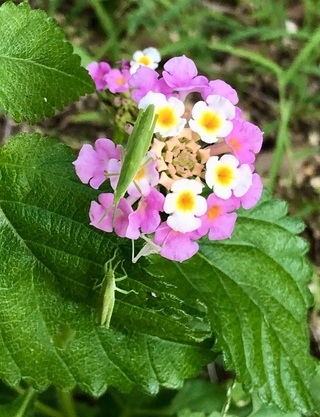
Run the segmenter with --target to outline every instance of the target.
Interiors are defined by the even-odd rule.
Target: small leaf
[[[186,381],[182,389],[177,394],[171,403],[167,410],[168,415],[174,415],[183,409],[187,408],[193,411],[202,411],[208,413],[214,411],[218,411],[222,409],[226,400],[226,389],[220,385],[202,380],[189,380],[191,381]]]
[[[47,17],[43,10],[31,10],[29,5],[24,2],[16,6],[11,2],[6,2],[0,8],[0,105],[17,121],[21,121],[24,116],[28,122],[34,123],[38,119],[43,119],[54,114],[55,109],[62,109],[72,101],[78,100],[80,96],[95,91],[94,83],[86,70],[80,66],[80,58],[73,54],[72,47],[65,39],[62,31],[56,24],[53,19]]]

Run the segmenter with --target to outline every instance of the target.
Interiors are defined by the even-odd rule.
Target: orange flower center
[[[238,138],[236,137],[234,137],[229,140],[229,144],[233,147],[235,151],[240,151],[242,147],[240,142]]]
[[[116,82],[118,86],[122,86],[125,85],[126,81],[124,77],[118,77],[117,79],[116,77]]]
[[[145,167],[142,167],[137,173],[134,178],[134,181],[138,181],[144,178],[145,176]]]
[[[177,202],[176,202],[178,210],[181,211],[187,212],[189,211],[193,211],[196,203],[194,194],[191,192],[187,190],[180,193],[177,199]]]
[[[176,118],[174,113],[172,109],[168,106],[167,106],[158,110],[158,116],[157,123],[162,126],[165,127],[171,126],[175,124],[176,120]]]
[[[213,205],[213,206],[209,208],[207,212],[207,216],[211,221],[215,219],[220,216],[222,211],[220,206],[217,206]]]
[[[144,66],[149,66],[151,63],[151,59],[147,56],[146,55],[142,56],[142,57],[138,59],[138,63],[141,64],[146,65]]]
[[[222,123],[221,124],[221,119],[218,115],[218,114],[211,111],[205,111],[202,115],[199,121],[199,124],[207,130],[212,131],[214,131],[220,128]]]
[[[234,180],[235,179],[234,170],[227,165],[222,165],[218,167],[217,166],[216,176],[217,182],[221,185],[226,186],[230,186]]]

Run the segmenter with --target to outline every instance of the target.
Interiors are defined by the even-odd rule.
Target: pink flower
[[[195,231],[184,233],[175,231],[168,226],[166,222],[163,222],[158,228],[155,233],[154,240],[153,238],[155,244],[162,245],[162,247],[160,251],[160,255],[166,258],[171,260],[175,260],[181,262],[192,257],[199,249],[199,244],[193,241],[199,238],[199,234]]]
[[[237,106],[235,106],[235,118],[241,118],[241,117],[243,113],[243,111]]]
[[[122,70],[130,70],[130,61],[123,59],[120,62],[120,66]]]
[[[232,150],[234,155],[235,155],[243,165],[245,163],[250,164],[255,161],[255,154],[260,152],[262,144],[263,138],[263,132],[255,125],[251,123],[240,118],[236,118],[232,120],[233,128],[231,132],[225,138],[226,142]]]
[[[209,87],[204,90],[202,96],[204,100],[210,95],[218,95],[222,96],[227,99],[234,105],[235,105],[239,102],[238,96],[236,90],[232,88],[229,84],[222,80],[218,79],[217,80],[213,80],[209,82]]]
[[[252,178],[252,184],[248,190],[247,193],[243,195],[244,196],[238,198],[234,196],[232,198],[238,206],[235,208],[239,208],[241,203],[243,208],[247,210],[255,206],[260,199],[262,194],[263,189],[263,185],[260,177],[258,173],[253,173]]]
[[[204,215],[200,217],[201,222],[201,226],[198,230],[199,235],[203,236],[209,232],[208,236],[210,240],[222,240],[231,237],[232,232],[234,228],[237,215],[236,213],[228,213],[234,211],[237,207],[237,202],[232,199],[225,200],[218,197],[214,194],[210,194],[207,200],[208,211]]]
[[[159,75],[156,71],[148,67],[144,66],[139,66],[136,72],[132,74],[128,82],[130,87],[134,89],[131,94],[132,99],[137,103],[150,91],[163,93],[167,98],[172,96],[172,89],[165,83],[164,79],[158,79]]]
[[[95,150],[91,145],[87,144],[83,145],[79,153],[78,157],[73,163],[78,176],[83,183],[90,183],[90,187],[97,189],[106,179],[106,173],[108,169],[109,160],[113,158],[120,159],[120,151],[121,145],[116,146],[110,139],[104,138],[98,138],[95,143]]]
[[[183,55],[184,56],[175,57],[166,62],[164,66],[163,77],[165,81],[172,89],[183,93],[182,94],[183,98],[179,97],[183,101],[188,93],[196,91],[200,92],[204,90],[204,88],[208,86],[208,79],[203,76],[198,76],[198,71],[196,66],[194,62],[190,59]]]
[[[130,72],[127,70],[111,69],[105,77],[106,81],[107,81],[109,90],[114,94],[116,93],[123,92],[127,91],[129,88],[128,81],[130,77]]]
[[[111,69],[110,65],[106,62],[91,62],[87,67],[87,69],[89,73],[96,85],[96,89],[99,91],[108,87],[107,82],[105,76],[109,73]]]
[[[111,158],[108,165],[108,176],[110,180],[111,187],[115,190],[117,186],[119,178],[120,170],[121,172],[122,163],[121,161],[115,158]]]
[[[100,204],[94,201],[91,204],[89,215],[91,220],[90,224],[99,229],[107,232],[111,232],[114,230],[117,235],[121,237],[125,237],[129,222],[128,218],[133,211],[131,206],[125,198],[121,198],[116,208],[116,211],[114,215],[115,208],[113,205],[114,194],[110,193],[104,193],[99,195],[99,200]]]
[[[147,234],[152,233],[156,230],[159,225],[161,220],[159,212],[163,210],[164,198],[163,194],[156,189],[152,188],[148,195],[140,200],[137,210],[129,215],[129,225],[126,233],[126,237],[133,239],[137,239],[140,237],[140,233],[139,229],[141,229],[141,232]]]

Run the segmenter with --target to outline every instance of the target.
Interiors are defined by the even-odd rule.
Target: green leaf
[[[280,411],[277,407],[273,406],[267,407],[269,406],[262,406],[257,412],[250,414],[250,416],[248,417],[301,417],[301,414],[297,412],[285,413]]]
[[[36,134],[32,135],[22,134],[10,140],[0,152],[0,357],[0,376],[11,387],[23,379],[41,391],[51,384],[66,390],[77,386],[94,395],[101,395],[109,384],[125,392],[136,386],[150,393],[156,393],[160,386],[175,388],[180,387],[184,379],[199,373],[203,365],[213,360],[211,332],[203,306],[194,301],[189,303],[172,294],[171,285],[146,272],[142,265],[123,264],[129,278],[121,282],[121,288],[137,291],[126,295],[117,292],[110,330],[104,329],[95,323],[95,314],[98,304],[99,290],[93,288],[103,279],[105,262],[112,257],[118,248],[116,261],[131,258],[130,242],[100,231],[88,225],[90,201],[97,198],[98,192],[80,183],[75,174],[72,162],[75,158],[70,149],[51,139],[45,139]],[[120,267],[114,274],[123,275]]]
[[[206,414],[203,412],[194,412],[188,409],[181,410],[183,411],[178,412],[177,417],[206,417]]]
[[[235,370],[238,378],[248,388],[258,389],[264,402],[272,402],[285,410],[313,410],[310,386],[315,369],[314,363],[309,354],[309,342],[306,315],[311,299],[307,286],[311,270],[305,256],[307,244],[295,234],[302,230],[302,223],[286,217],[286,203],[265,198],[255,209],[240,212],[233,238],[218,243],[202,240],[200,252],[190,260],[180,264],[155,256],[140,260],[137,264],[123,263],[128,279],[120,283],[124,290],[134,289],[138,294],[117,294],[110,331],[95,325],[94,317],[99,293],[93,289],[103,276],[103,265],[118,251],[116,261],[132,258],[128,241],[87,226],[90,201],[97,198],[98,192],[80,184],[74,173],[71,163],[74,158],[70,150],[50,139],[43,139],[36,135],[21,135],[9,141],[0,153],[0,356],[0,375],[9,385],[16,385],[22,377],[41,390],[52,383],[64,389],[72,389],[75,385],[95,395],[101,394],[108,383],[124,391],[136,386],[154,394],[160,386],[179,387],[184,379],[198,373],[202,364],[208,363],[213,358],[208,349],[211,345],[208,317],[217,338],[216,349],[223,352],[227,365]],[[121,268],[114,272],[117,277],[123,274]]]
[[[168,415],[176,415],[180,410],[187,409],[194,411],[209,413],[213,411],[217,411],[222,409],[226,400],[226,389],[220,385],[201,380],[191,380],[186,382],[181,390],[177,394],[171,403],[167,410]]]
[[[16,6],[11,2],[6,2],[0,8],[0,105],[17,121],[21,121],[24,116],[28,122],[34,123],[38,119],[43,119],[54,114],[55,109],[61,109],[71,102],[77,100],[84,94],[94,92],[95,88],[92,80],[88,73],[80,64],[80,57],[73,54],[72,46],[65,40],[63,32],[56,24],[53,19],[47,17],[43,10],[31,10],[29,5],[24,2]]]
[[[191,411],[188,409],[187,409],[180,411],[177,415],[177,417],[225,417],[219,412],[215,411],[210,414],[211,415],[206,414],[203,412],[197,412]],[[229,417],[236,417],[236,416],[229,414],[226,415]]]
[[[219,242],[213,242],[203,239],[199,253],[183,264],[165,262],[153,256],[154,264],[148,270],[163,277],[163,271],[170,275],[171,282],[178,290],[172,292],[188,301],[190,297],[198,299],[206,305],[213,330],[217,338],[216,349],[222,351],[228,367],[235,370],[238,379],[248,389],[256,388],[264,402],[272,402],[285,410],[311,411],[314,407],[313,400],[310,391],[311,380],[315,371],[315,364],[309,353],[309,339],[307,321],[307,311],[312,301],[307,285],[311,275],[310,266],[305,257],[308,247],[305,241],[294,234],[302,230],[302,223],[286,217],[288,207],[284,202],[264,200],[254,209],[240,213],[232,239]]]
[[[186,381],[184,385],[171,402],[171,403],[166,410],[166,414],[171,416],[177,414],[181,411],[187,409],[193,412],[204,412],[206,415],[215,412],[220,416],[220,411],[223,410],[224,406],[228,399],[227,396],[227,386],[222,386],[221,383],[196,379]],[[247,416],[251,410],[250,397],[248,399],[243,396],[242,399],[241,407],[237,407],[234,401],[232,401],[227,415],[234,414],[238,416]],[[234,397],[234,389],[231,396]]]

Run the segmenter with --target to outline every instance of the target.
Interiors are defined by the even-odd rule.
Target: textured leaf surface
[[[183,379],[197,373],[202,365],[212,359],[208,350],[210,333],[207,316],[217,338],[216,349],[223,351],[228,366],[236,370],[238,378],[246,387],[258,389],[262,398],[286,410],[309,410],[313,408],[310,390],[310,382],[314,372],[314,364],[308,353],[309,345],[306,316],[311,300],[307,287],[310,271],[304,255],[307,249],[305,242],[295,235],[304,228],[301,223],[287,217],[286,203],[265,199],[253,211],[241,213],[232,239],[215,243],[203,240],[200,252],[190,260],[180,264],[155,256],[139,260],[138,264],[123,263],[129,279],[121,282],[121,288],[135,290],[138,294],[118,295],[110,330],[101,329],[94,323],[93,316],[98,294],[93,288],[103,275],[103,264],[118,250],[118,260],[132,258],[127,241],[87,226],[90,200],[97,198],[97,192],[79,183],[70,162],[75,159],[65,146],[37,136],[21,135],[10,140],[0,153],[0,318],[1,328],[0,353],[0,376],[11,385],[24,378],[43,390],[50,382],[66,389],[76,385],[96,395],[100,394],[108,383],[125,391],[137,384],[148,392],[156,392],[160,385],[175,387],[181,385]],[[116,274],[123,274],[120,267]]]
[[[95,91],[94,83],[86,70],[80,66],[80,59],[77,55],[73,55],[72,46],[65,41],[63,32],[52,19],[48,18],[43,10],[31,10],[27,3],[22,3],[16,6],[11,2],[7,2],[0,7],[0,104],[16,121],[20,121],[24,116],[31,123],[54,114],[55,109],[62,109],[71,101],[78,100],[80,96]]]
[[[151,393],[157,392],[159,386],[179,387],[186,377],[199,373],[201,366],[212,360],[214,356],[210,349],[211,344],[202,347],[200,342],[212,335],[204,316],[205,311],[195,303],[185,303],[178,297],[171,295],[171,287],[149,274],[141,267],[124,264],[129,279],[121,282],[121,288],[135,290],[137,294],[118,294],[110,330],[102,329],[93,321],[99,290],[93,287],[103,278],[103,264],[112,257],[117,247],[119,260],[125,258],[127,246],[122,247],[113,235],[102,233],[88,225],[88,212],[91,199],[95,199],[98,193],[78,182],[71,163],[75,158],[68,148],[50,139],[43,139],[36,135],[21,135],[13,139],[0,151],[0,323],[1,328],[0,351],[0,377],[11,385],[17,384],[22,377],[40,390],[52,383],[62,388],[70,389],[76,385],[95,395],[101,394],[109,384],[125,391],[136,385]],[[124,273],[119,267],[119,275]]]
[[[180,264],[169,263],[165,265],[154,257],[154,264],[150,269],[153,273],[161,275],[162,270],[170,271],[172,281],[178,289],[182,286],[185,290],[184,299],[192,294],[192,298],[197,298],[206,305],[213,330],[217,338],[216,349],[223,351],[227,365],[236,371],[237,377],[248,388],[252,387],[258,389],[263,400],[277,404],[281,409],[307,411],[314,407],[310,391],[311,380],[315,371],[315,365],[309,354],[309,340],[307,324],[307,310],[312,300],[306,284],[310,278],[310,267],[304,256],[307,250],[307,244],[294,234],[302,231],[303,226],[300,222],[286,217],[287,207],[284,202],[268,200],[259,204],[254,210],[240,214],[232,239],[214,243],[204,240],[199,253],[187,262]]]
[[[248,417],[302,417],[300,413],[296,412],[286,413],[282,412],[276,407],[272,406],[268,407],[269,406],[262,406],[257,412],[250,414],[250,416]]]

